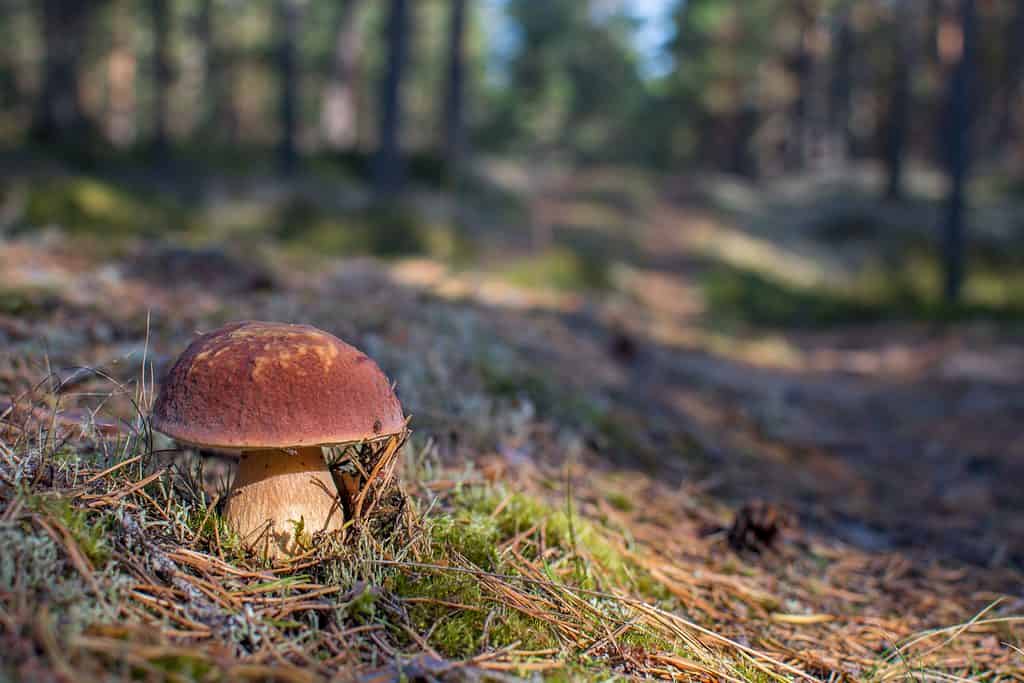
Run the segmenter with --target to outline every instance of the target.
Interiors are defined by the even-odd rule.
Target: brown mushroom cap
[[[153,412],[152,427],[181,442],[213,448],[238,449],[284,448],[357,442],[403,432],[405,425],[402,408],[387,378],[371,358],[332,335],[310,326],[245,320],[227,325],[195,339],[177,360],[162,384]]]

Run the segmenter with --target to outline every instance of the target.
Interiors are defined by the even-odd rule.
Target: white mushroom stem
[[[307,539],[317,532],[341,530],[345,516],[337,500],[337,490],[319,446],[286,450],[264,450],[243,452],[236,477],[225,508],[226,521],[231,529],[239,535],[247,547],[270,559],[294,555],[302,548],[295,534],[301,519],[302,535]]]

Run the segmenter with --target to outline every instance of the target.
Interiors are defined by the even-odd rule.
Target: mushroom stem
[[[286,450],[263,450],[243,452],[233,486],[225,506],[225,517],[230,528],[240,536],[247,547],[270,559],[293,555],[300,550],[300,539],[295,536],[301,519],[301,531],[306,540],[317,532],[341,530],[345,516],[338,502],[336,487],[318,446]]]

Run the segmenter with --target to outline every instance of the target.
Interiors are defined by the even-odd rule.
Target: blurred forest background
[[[169,232],[215,227],[220,239],[243,227],[324,249],[395,254],[428,250],[467,258],[483,232],[522,236],[535,253],[563,241],[573,253],[553,256],[593,275],[611,255],[564,237],[542,201],[577,169],[614,166],[633,183],[689,195],[702,191],[717,209],[761,211],[783,197],[837,201],[799,206],[802,215],[824,213],[813,228],[837,249],[854,251],[854,242],[872,244],[871,271],[889,273],[866,289],[884,290],[887,304],[960,299],[966,260],[977,266],[967,299],[979,305],[1013,309],[1017,264],[1005,241],[1021,228],[1012,207],[1021,193],[1024,57],[1024,5],[1010,0],[688,0],[547,0],[268,0],[248,3],[232,0],[6,0],[0,8],[0,142],[8,152],[3,170],[8,179],[69,174],[57,184],[5,182],[4,228],[58,224],[65,228]],[[213,207],[241,176],[272,179],[277,201],[260,215],[239,205]],[[754,210],[755,190],[783,179],[804,179],[802,194],[774,189]],[[439,192],[442,204],[395,201],[412,189]],[[985,208],[973,240],[966,238],[965,207]],[[441,215],[448,232],[431,229]]]

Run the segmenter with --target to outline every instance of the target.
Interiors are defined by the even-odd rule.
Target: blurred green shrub
[[[307,199],[295,197],[282,205],[273,219],[273,236],[296,248],[312,250],[327,255],[369,255],[385,258],[424,255],[456,263],[470,259],[475,251],[474,245],[455,226],[441,221],[429,221],[413,208],[398,204],[387,206],[379,205],[347,212],[329,212]]]
[[[711,317],[720,320],[781,327],[824,327],[833,325],[867,323],[891,320],[946,322],[965,320],[989,320],[1007,322],[1024,322],[1024,274],[1018,269],[993,268],[974,258],[962,302],[950,305],[941,299],[941,264],[933,255],[919,254],[908,255],[900,264],[867,268],[846,285],[805,287],[758,272],[718,263],[705,274],[702,284]]]
[[[55,225],[71,233],[110,236],[144,235],[149,236],[185,229],[188,225],[188,212],[167,198],[132,192],[95,178],[71,177],[52,181],[29,189],[20,232]]]
[[[502,272],[507,281],[520,286],[534,288],[550,288],[567,291],[596,290],[607,290],[612,288],[613,282],[611,264],[607,258],[595,252],[561,247],[555,247],[533,256],[528,256],[513,263]]]

